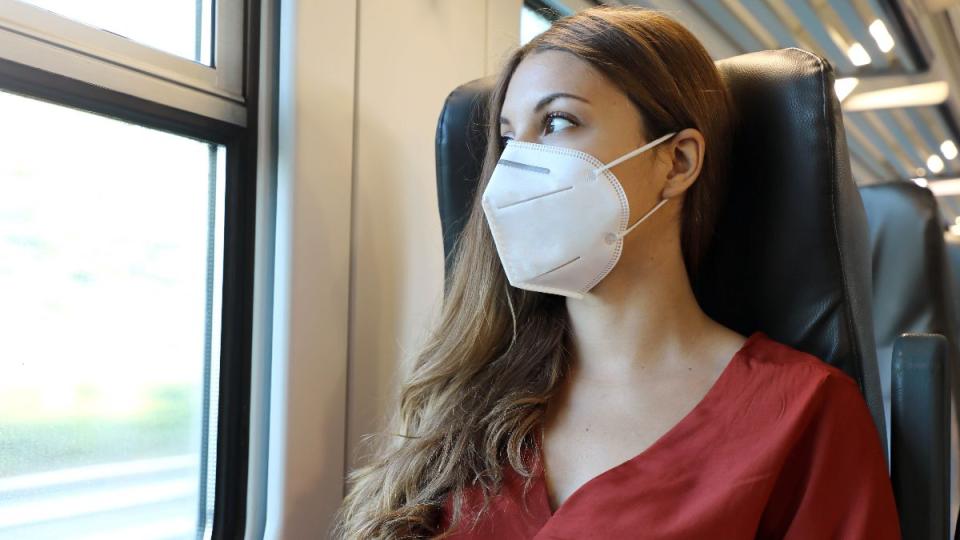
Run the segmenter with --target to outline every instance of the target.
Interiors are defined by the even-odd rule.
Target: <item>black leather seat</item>
[[[889,415],[890,364],[894,342],[902,333],[934,333],[944,335],[955,352],[957,344],[956,312],[952,300],[951,277],[937,201],[931,192],[910,182],[892,182],[861,187],[861,194],[867,215],[872,255],[874,323],[878,359],[885,404]],[[956,362],[956,354],[951,351],[952,361]]]
[[[860,188],[867,214],[872,254],[874,315],[875,333],[884,399],[888,417],[913,433],[906,436],[919,444],[917,448],[904,448],[898,453],[918,459],[916,465],[903,465],[922,468],[899,480],[908,484],[903,488],[910,492],[910,501],[901,501],[901,509],[910,503],[925,511],[922,522],[911,526],[914,532],[923,524],[932,528],[922,537],[943,538],[949,536],[950,459],[956,467],[957,451],[950,452],[950,427],[945,427],[944,422],[949,422],[949,390],[944,388],[952,372],[953,395],[960,395],[960,370],[956,369],[958,358],[956,312],[952,294],[952,278],[943,235],[942,222],[936,199],[930,191],[911,182],[893,182]],[[939,334],[945,337],[942,369],[941,378],[913,376],[910,381],[897,381],[893,370],[894,350],[904,333],[917,334]],[[891,413],[891,400],[904,391],[916,393],[909,399],[911,407]],[[893,443],[894,453],[908,442]],[[919,405],[922,401],[930,404],[930,411]],[[928,485],[926,477],[932,477],[935,483]],[[897,465],[900,458],[893,455],[893,464]],[[930,354],[919,350],[913,355]],[[897,432],[902,428],[897,426],[890,431]],[[914,357],[913,362],[924,361]]]
[[[951,482],[951,515],[956,517],[954,523],[954,539],[960,540],[960,412],[951,423]],[[950,266],[951,288],[954,310],[960,325],[960,236],[946,231],[944,237],[948,262]],[[960,410],[960,394],[954,385],[953,397],[955,410]],[[960,366],[954,365],[954,378],[958,377],[956,371],[960,371]]]
[[[702,307],[716,319],[745,335],[760,329],[774,339],[813,354],[843,370],[857,381],[875,420],[881,444],[887,445],[871,312],[870,259],[865,216],[858,191],[851,178],[840,109],[833,90],[833,68],[820,57],[796,48],[747,54],[716,63],[732,91],[739,123],[735,133],[730,198],[716,232],[716,239],[696,286]],[[436,139],[437,188],[447,261],[474,200],[485,143],[485,109],[493,80],[484,79],[466,83],[449,94],[439,120]]]

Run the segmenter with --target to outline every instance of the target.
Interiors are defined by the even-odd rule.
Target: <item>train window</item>
[[[5,157],[0,163],[0,308],[0,370],[0,429],[4,448],[0,455],[0,538],[62,538],[95,534],[128,538],[166,537],[190,539],[198,528],[198,507],[208,508],[204,466],[215,452],[216,415],[215,400],[219,368],[220,294],[223,236],[224,151],[222,147],[7,93],[0,93],[0,115],[5,119],[0,138]]]
[[[97,538],[231,539],[245,536],[248,501],[261,497],[257,490],[247,491],[254,254],[258,176],[260,0],[96,1],[0,0],[0,149],[0,451],[0,539]]]
[[[78,2],[74,0],[23,0],[29,3],[88,25],[104,29],[152,47],[205,64],[211,65],[213,0],[159,0],[131,2],[127,0],[102,0],[95,2]]]
[[[520,29],[520,35],[521,45],[526,43],[549,27],[551,22],[541,11],[528,4],[524,4],[521,8]]]

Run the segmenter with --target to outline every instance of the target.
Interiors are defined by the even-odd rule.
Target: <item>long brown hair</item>
[[[342,538],[424,538],[438,535],[443,503],[450,496],[455,510],[452,521],[458,523],[465,487],[478,484],[486,502],[502,484],[502,468],[509,465],[529,480],[532,474],[523,456],[537,444],[535,432],[565,371],[568,355],[568,327],[564,298],[509,287],[478,201],[503,148],[499,132],[499,118],[508,82],[519,63],[530,54],[549,49],[572,53],[602,72],[630,98],[642,118],[646,133],[654,136],[691,127],[701,130],[707,146],[699,178],[685,193],[681,218],[681,245],[686,266],[692,277],[706,250],[722,198],[730,135],[730,97],[710,56],[696,38],[681,25],[659,12],[631,7],[597,7],[557,20],[550,28],[513,53],[503,67],[488,103],[487,146],[476,198],[455,253],[441,317],[401,389],[400,402],[388,436],[382,437],[368,465],[349,474],[350,489],[338,516],[335,536]]]

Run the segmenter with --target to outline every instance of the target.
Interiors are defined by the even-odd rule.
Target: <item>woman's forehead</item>
[[[504,116],[510,117],[510,113],[529,113],[542,97],[554,93],[567,93],[583,97],[592,102],[601,101],[619,92],[599,71],[587,62],[568,52],[548,50],[531,54],[524,58],[516,68],[510,80],[504,100],[503,111]]]

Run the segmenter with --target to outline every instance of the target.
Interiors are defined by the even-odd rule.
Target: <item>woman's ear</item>
[[[696,181],[702,168],[705,146],[703,135],[697,129],[687,128],[677,133],[667,147],[670,153],[668,157],[671,168],[667,175],[667,180],[661,195],[663,199],[671,198],[683,193]]]

